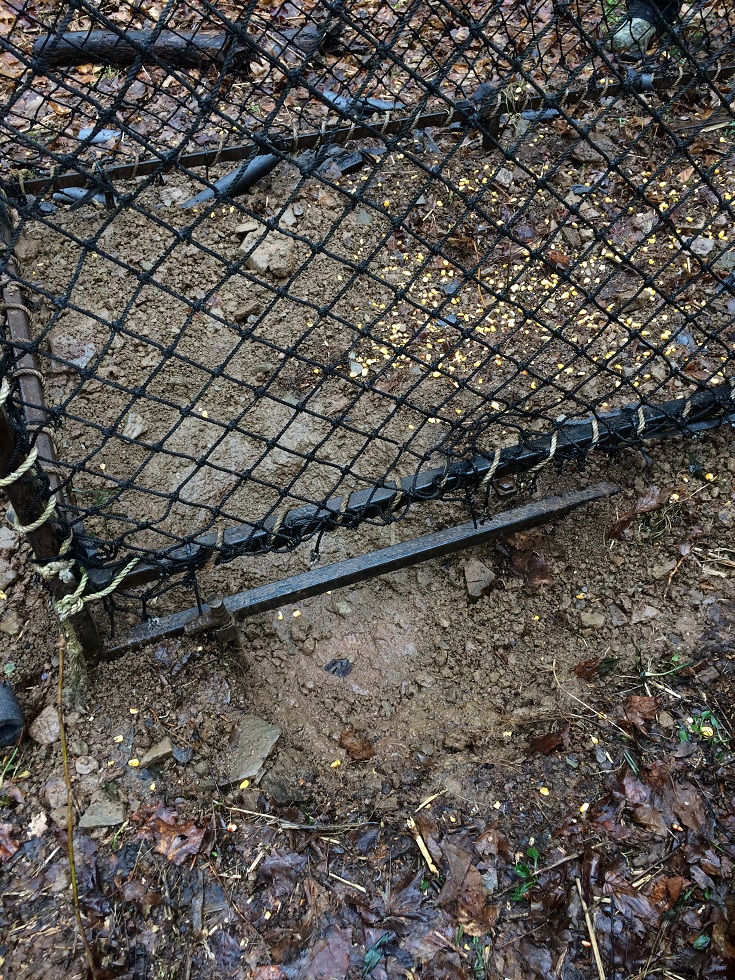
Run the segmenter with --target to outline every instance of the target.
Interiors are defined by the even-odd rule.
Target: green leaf
[[[704,934],[702,934],[695,939],[692,945],[695,949],[700,950],[706,949],[710,943],[710,937]]]
[[[3,672],[5,676],[9,676],[13,674],[16,669],[16,664],[13,662],[6,662],[3,668]]]
[[[364,958],[363,971],[363,976],[367,976],[375,969],[383,955],[382,947],[388,943],[390,937],[390,933],[384,933],[367,951]]]
[[[538,868],[538,863],[540,855],[538,850],[534,847],[529,847],[527,850],[527,855],[532,861],[534,869]]]

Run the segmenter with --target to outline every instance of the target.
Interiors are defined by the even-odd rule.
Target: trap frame
[[[392,523],[417,503],[445,499],[471,505],[473,520],[483,522],[484,498],[511,473],[532,479],[541,468],[665,436],[694,434],[735,419],[733,364],[735,177],[730,140],[735,70],[731,13],[711,3],[694,4],[644,52],[611,52],[607,9],[592,3],[450,4],[448,0],[231,6],[173,1],[154,11],[126,2],[111,11],[77,0],[71,4],[13,4],[0,34],[3,304],[0,463],[1,483],[62,617],[71,621],[90,655],[102,655],[90,602],[149,604],[181,580],[194,590],[201,624],[209,620],[196,583],[235,558],[292,550],[326,532]],[[270,603],[392,564],[394,553],[359,561],[369,547],[356,538],[348,566],[272,589]],[[122,285],[115,299],[98,303],[89,286],[117,277]],[[434,547],[420,539],[402,550],[402,561],[419,560]],[[229,613],[259,608],[256,591],[229,604]],[[130,644],[167,631],[149,625],[132,631]],[[185,263],[210,270],[201,281],[181,278]]]

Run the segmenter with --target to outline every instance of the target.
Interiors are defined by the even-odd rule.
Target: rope
[[[54,608],[62,622],[83,611],[85,605],[93,601],[104,598],[113,593],[140,560],[137,556],[129,562],[115,577],[108,586],[96,593],[83,595],[88,581],[88,574],[86,569],[82,569],[79,585],[74,592],[54,602]]]
[[[36,462],[38,454],[36,448],[33,447],[27,457],[14,472],[3,478],[0,478],[0,489],[4,489],[11,485],[22,477],[33,467]]]

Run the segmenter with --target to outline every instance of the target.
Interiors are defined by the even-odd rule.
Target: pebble
[[[596,629],[605,625],[605,617],[603,613],[595,611],[582,611],[580,614],[580,622],[584,627]]]
[[[173,756],[173,746],[169,737],[165,736],[162,740],[150,748],[140,759],[140,764],[141,768],[146,768],[150,766],[160,764]]]
[[[9,636],[16,636],[23,630],[23,623],[18,614],[14,609],[9,609],[0,619],[0,631]]]
[[[100,765],[96,759],[88,755],[84,755],[76,759],[75,764],[75,768],[78,774],[83,775],[87,775],[98,770]]]
[[[106,800],[102,800],[91,803],[79,821],[79,829],[91,829],[116,826],[124,823],[126,816],[126,810],[124,804]]]
[[[4,591],[16,582],[19,578],[19,574],[6,559],[0,558],[0,590]]]
[[[44,746],[49,746],[54,744],[60,740],[60,730],[57,707],[53,706],[48,706],[34,719],[29,728],[29,736],[38,744]]]
[[[495,574],[488,566],[476,559],[472,559],[465,562],[464,569],[464,574],[467,592],[469,597],[472,601],[477,601],[483,596],[487,595],[493,587],[495,578]]]
[[[346,617],[350,615],[352,611],[351,605],[345,599],[336,599],[334,605],[334,609],[336,613],[343,617]]]
[[[225,783],[239,783],[246,779],[251,779],[258,775],[281,735],[281,729],[254,715],[246,715],[241,720],[233,735],[227,755],[226,764]]]

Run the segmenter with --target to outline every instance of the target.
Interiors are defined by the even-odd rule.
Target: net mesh
[[[64,503],[56,517],[74,527],[76,556],[90,569],[137,556],[161,574],[253,551],[286,549],[328,527],[396,519],[411,502],[475,485],[488,488],[508,458],[531,473],[556,456],[572,418],[586,420],[585,437],[571,447],[582,457],[626,411],[626,442],[635,443],[660,405],[669,431],[686,432],[702,416],[732,413],[735,258],[733,246],[733,11],[720,2],[665,7],[644,47],[618,51],[628,12],[616,2],[289,2],[272,4],[11,2],[0,13],[0,172],[5,210],[4,283],[21,287],[31,332],[25,340],[5,328],[1,343],[7,375],[30,353],[44,381],[45,405],[22,405],[24,392],[15,390],[13,408],[42,410],[55,442],[55,459],[40,452]],[[40,427],[23,423],[28,446],[38,442]]]

